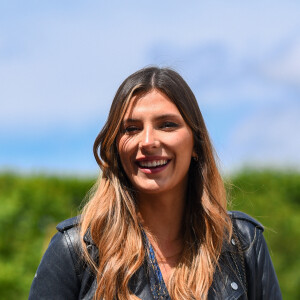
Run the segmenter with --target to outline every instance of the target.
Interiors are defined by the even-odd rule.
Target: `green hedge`
[[[0,177],[0,299],[27,299],[30,286],[38,264],[48,244],[51,237],[55,232],[55,226],[60,221],[78,214],[78,208],[82,203],[85,195],[93,185],[95,178],[54,177],[43,175],[22,176],[3,172]],[[295,172],[265,171],[244,170],[229,178],[230,183],[226,184],[232,201],[230,208],[236,210],[240,210],[248,213],[265,225],[265,234],[281,287],[285,299],[298,299],[300,295],[300,249],[299,245],[300,221],[300,174]]]
[[[43,253],[46,248],[50,238],[55,232],[55,227],[57,223],[69,217],[77,215],[77,208],[83,199],[85,194],[92,186],[93,180],[89,179],[61,178],[42,176],[37,175],[28,177],[18,176],[11,174],[2,174],[0,177],[0,233],[1,237],[0,250],[0,299],[27,299],[31,282]]]

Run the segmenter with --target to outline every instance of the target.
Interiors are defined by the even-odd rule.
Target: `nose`
[[[146,126],[141,133],[141,138],[139,144],[140,148],[148,149],[155,148],[159,147],[159,141],[155,133],[155,129],[151,126]]]

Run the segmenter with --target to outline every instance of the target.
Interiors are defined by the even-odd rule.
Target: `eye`
[[[124,128],[123,131],[125,133],[129,133],[127,134],[133,133],[139,130],[140,129],[136,126],[128,126]]]
[[[172,128],[177,128],[178,126],[178,124],[173,122],[167,121],[165,122],[163,122],[162,126],[161,124],[161,128],[167,128],[165,129]]]

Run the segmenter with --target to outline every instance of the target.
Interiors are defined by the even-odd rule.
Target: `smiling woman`
[[[194,145],[192,132],[189,126],[185,122],[176,106],[167,96],[155,89],[144,95],[134,96],[125,114],[117,145],[122,165],[127,176],[138,192],[139,197],[141,198],[150,193],[155,193],[160,195],[166,202],[169,197],[173,201],[179,196],[183,198],[185,194],[188,176],[188,171],[191,161],[191,157],[197,155],[193,149]],[[167,110],[168,114],[164,114]]]
[[[281,299],[280,289],[263,235],[263,227],[256,220],[240,212],[227,212],[225,189],[214,159],[214,153],[204,121],[194,95],[180,75],[171,69],[150,67],[138,71],[127,78],[119,88],[113,101],[106,124],[95,140],[94,154],[102,172],[93,194],[83,210],[81,217],[66,220],[57,226],[59,232],[53,238],[42,260],[32,284],[29,299],[187,299]]]

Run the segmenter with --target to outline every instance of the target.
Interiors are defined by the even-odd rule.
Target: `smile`
[[[141,161],[137,162],[138,166],[142,168],[156,168],[164,166],[168,163],[168,160],[164,159],[160,160],[145,161]]]

